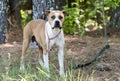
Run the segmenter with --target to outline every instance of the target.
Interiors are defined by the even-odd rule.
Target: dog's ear
[[[64,15],[65,16],[69,16],[69,15],[66,11],[62,11]]]
[[[45,11],[45,15],[48,16],[51,11],[50,10],[46,10],[48,11]]]

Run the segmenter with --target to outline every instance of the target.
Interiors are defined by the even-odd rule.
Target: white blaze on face
[[[62,27],[62,24],[64,20],[64,15],[63,11],[50,11],[48,15],[48,20],[52,28],[54,28],[56,26]],[[56,21],[57,21],[57,22],[56,23]]]
[[[59,20],[60,13],[55,12],[57,13],[54,14],[55,18],[52,23],[52,27],[54,27],[56,21],[59,21],[60,23],[61,28],[62,27],[62,23],[60,19]]]

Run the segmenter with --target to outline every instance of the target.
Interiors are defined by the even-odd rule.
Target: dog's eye
[[[61,16],[59,16],[60,21],[62,19],[64,18]]]
[[[52,19],[56,19],[55,18],[54,14],[53,16],[51,16]]]

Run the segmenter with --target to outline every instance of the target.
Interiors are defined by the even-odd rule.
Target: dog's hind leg
[[[38,60],[40,65],[43,67],[44,63],[43,62],[42,56],[43,58],[43,50],[41,46],[38,46],[39,50],[39,56]]]
[[[30,41],[28,38],[25,38],[23,41],[22,50],[21,61],[20,70],[23,71],[24,69],[24,61],[25,53],[29,45]]]

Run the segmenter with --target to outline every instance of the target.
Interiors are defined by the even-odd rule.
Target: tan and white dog
[[[49,73],[49,60],[48,55],[49,57],[49,52],[52,46],[55,44],[58,46],[58,58],[60,70],[60,75],[64,75],[64,36],[62,28],[62,25],[64,20],[64,16],[69,15],[64,11],[55,10],[51,11],[46,11],[46,14],[48,18],[48,21],[43,20],[39,19],[37,20],[33,20],[28,23],[24,29],[23,34],[23,41],[22,52],[21,61],[20,70],[24,70],[24,59],[25,53],[29,45],[30,41],[32,37],[33,36],[34,36],[38,45],[39,51],[40,52],[39,57],[39,61],[40,65],[44,67]]]

